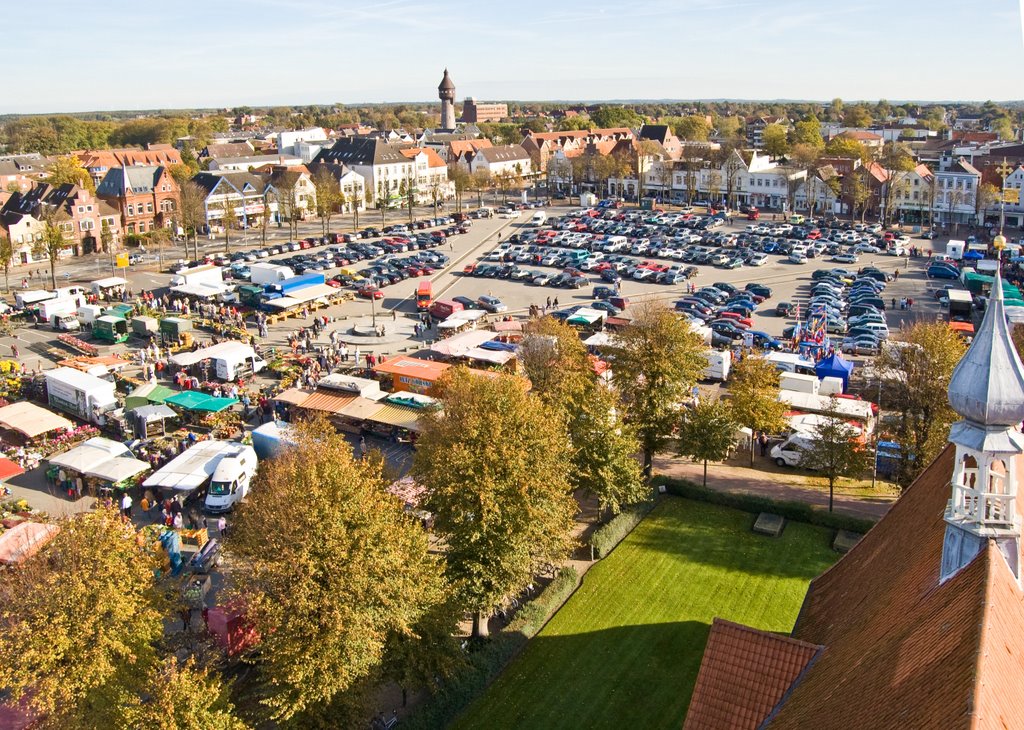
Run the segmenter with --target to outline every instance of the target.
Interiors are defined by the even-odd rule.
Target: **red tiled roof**
[[[991,545],[958,573],[939,584],[945,526],[943,515],[949,496],[954,448],[947,447],[881,520],[846,556],[812,583],[793,634],[796,639],[823,644],[827,648],[793,688],[770,723],[771,728],[829,727],[842,717],[862,728],[931,728],[1016,727],[1024,716],[1020,691],[1024,652],[1024,610],[1021,593],[997,548]],[[999,673],[1007,665],[1014,666],[1011,672]]]
[[[410,159],[415,158],[418,154],[423,153],[427,156],[428,167],[435,168],[448,166],[440,157],[436,151],[431,148],[408,147],[400,150],[401,154]]]
[[[944,512],[949,498],[954,449],[949,445],[879,522],[849,553],[811,584],[792,638],[824,648],[790,686],[775,709],[749,727],[804,729],[842,727],[931,729],[1021,727],[1024,716],[1024,594],[998,544],[990,539],[967,565],[940,584],[945,528]],[[762,697],[757,676],[747,683],[738,679],[728,702],[739,705],[736,716],[750,711],[749,696]],[[719,678],[728,670],[738,675],[746,664],[718,670]],[[696,691],[690,713],[702,711]],[[710,678],[698,676],[698,688],[715,678],[711,668]],[[704,664],[715,654],[709,641]],[[1017,463],[1018,480],[1024,476],[1024,463]]]
[[[814,658],[821,647],[784,636],[758,630],[716,618],[710,632],[684,726],[684,730],[755,730],[782,698],[787,689]]]
[[[464,140],[454,140],[448,143],[451,156],[456,157],[467,152],[474,152],[480,149],[488,148],[492,147],[491,142],[485,138]]]
[[[879,141],[883,139],[880,135],[870,132],[858,130],[847,130],[838,136],[845,137],[859,141]]]

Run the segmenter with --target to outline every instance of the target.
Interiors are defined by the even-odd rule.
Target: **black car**
[[[463,308],[467,310],[476,309],[481,309],[478,303],[474,300],[468,297],[462,296],[454,296],[452,301],[462,304]]]
[[[793,315],[794,307],[790,302],[779,302],[776,306],[775,311],[776,315],[782,317],[788,317]]]

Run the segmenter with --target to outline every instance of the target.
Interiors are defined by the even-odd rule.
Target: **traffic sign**
[[[127,268],[129,265],[129,257],[127,253],[118,253],[116,256],[116,266],[119,268]]]

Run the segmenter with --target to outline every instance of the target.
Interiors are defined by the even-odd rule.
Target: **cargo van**
[[[434,301],[428,310],[430,315],[436,319],[443,320],[453,314],[464,310],[463,304],[451,300],[443,299]]]
[[[242,446],[236,455],[224,455],[215,467],[207,492],[205,503],[206,510],[211,513],[219,513],[229,511],[245,497],[256,473],[257,459],[254,449],[249,446]]]
[[[539,211],[534,213],[530,221],[530,226],[542,226],[546,223],[547,219],[547,215],[544,211]]]
[[[806,434],[794,433],[781,443],[773,446],[770,452],[770,456],[778,466],[799,466],[804,452],[813,448],[813,442]]]

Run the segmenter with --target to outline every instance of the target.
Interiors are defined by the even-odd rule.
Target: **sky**
[[[843,3],[812,0],[647,0],[642,3],[566,0],[556,3],[534,0],[491,5],[474,0],[388,0],[358,4],[350,0],[178,0],[174,2],[41,0],[5,4],[4,73],[8,90],[0,99],[0,114],[135,109],[420,101],[433,100],[445,66],[456,83],[458,100],[470,95],[480,100],[750,99],[939,100],[1008,100],[1024,98],[1018,76],[1024,60],[1024,0],[853,0]]]

